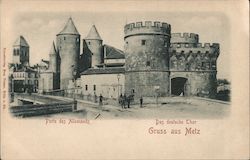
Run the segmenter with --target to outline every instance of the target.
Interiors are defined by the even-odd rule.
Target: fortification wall
[[[125,33],[124,39],[130,36],[141,35],[154,34],[159,35],[159,34],[163,35],[170,36],[171,26],[170,24],[158,22],[146,21],[144,22],[140,22],[132,23],[125,25],[124,29],[124,33]]]
[[[170,70],[173,71],[197,71],[204,70],[208,71],[210,70],[212,71],[217,70],[217,65],[216,65],[219,54],[220,53],[219,44],[215,43],[212,44],[206,43],[203,46],[200,42],[196,47],[191,47],[184,44],[178,44],[179,46],[171,44],[171,46],[169,50],[170,54]]]
[[[171,36],[171,43],[184,43],[195,44],[199,43],[199,35],[194,33],[172,33]]]

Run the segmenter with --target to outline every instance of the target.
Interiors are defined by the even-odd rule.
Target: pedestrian
[[[122,105],[122,98],[123,98],[122,94],[121,94],[118,101],[119,101],[119,104]]]
[[[121,98],[121,103],[122,109],[125,109],[125,100],[123,95]]]
[[[95,92],[94,95],[94,102],[97,103],[97,96]]]
[[[101,106],[103,103],[103,98],[102,94],[100,94],[99,99],[99,105]]]
[[[123,104],[124,108],[126,108],[126,104],[127,100],[126,94],[124,94],[123,99]]]
[[[143,97],[141,95],[140,100],[140,108],[142,108],[143,101]]]
[[[129,109],[130,107],[130,102],[131,98],[130,97],[132,96],[128,96],[127,101],[127,105]]]

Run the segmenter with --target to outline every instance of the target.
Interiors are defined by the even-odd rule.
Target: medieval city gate
[[[176,78],[172,78],[171,81],[171,95],[179,96],[183,95],[184,97],[187,93],[187,78],[181,77],[174,77]]]

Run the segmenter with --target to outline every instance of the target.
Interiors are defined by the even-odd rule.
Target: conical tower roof
[[[29,45],[25,39],[21,34],[14,43],[13,46],[22,46],[29,47]]]
[[[67,22],[64,28],[63,29],[58,35],[69,34],[79,35],[78,31],[77,30],[71,17],[70,17]]]
[[[86,38],[85,39],[89,40],[87,39],[92,40],[90,39],[95,40],[102,40],[102,39],[99,34],[95,26],[96,25],[93,25],[88,34]]]
[[[57,53],[56,50],[55,45],[53,40],[53,43],[51,47],[49,55],[50,54],[56,54]]]

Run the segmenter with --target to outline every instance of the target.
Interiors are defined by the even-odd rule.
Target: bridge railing
[[[30,105],[14,106],[10,107],[10,111],[13,116],[20,117],[27,117],[36,116],[52,114],[66,112],[72,112],[72,107],[73,109],[74,102],[68,102],[66,103],[61,103],[43,104]]]

